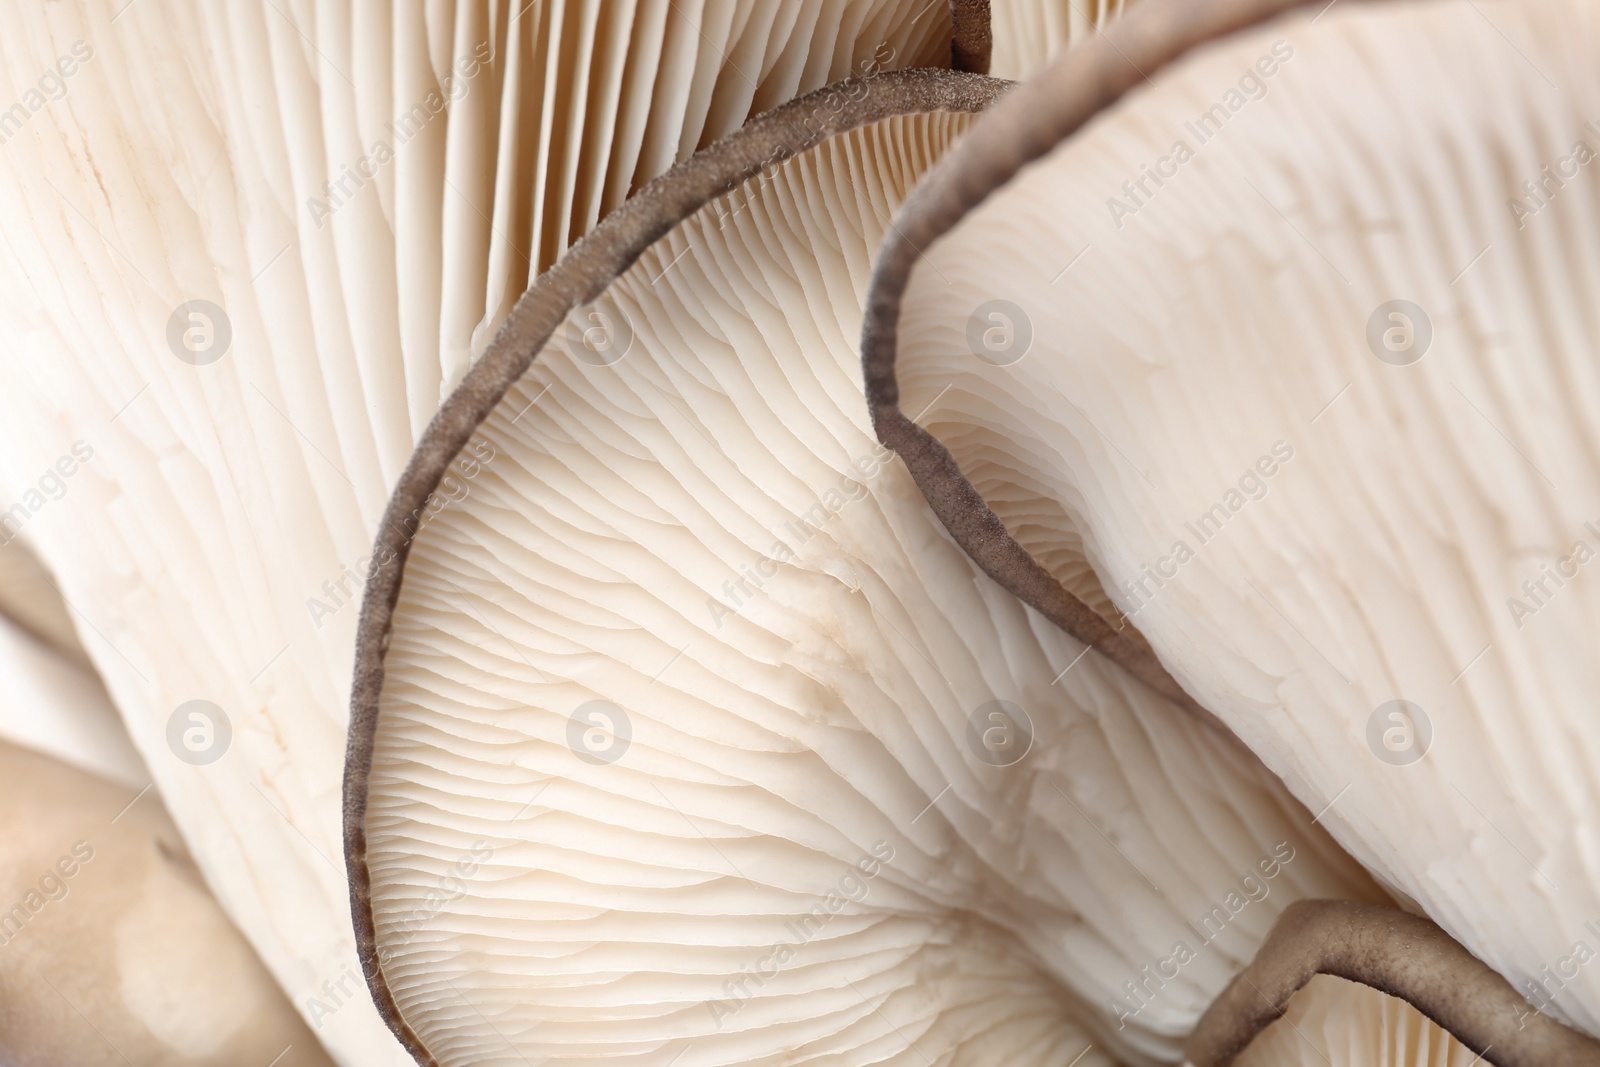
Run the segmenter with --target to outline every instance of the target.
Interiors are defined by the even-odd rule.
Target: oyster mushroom
[[[346,840],[356,924],[373,996],[420,1064],[639,1060],[688,1064],[775,1063],[832,1055],[849,1062],[1174,1063],[1184,1034],[1292,899],[1323,895],[1381,901],[1377,890],[1232,739],[1085,649],[981,575],[933,528],[911,481],[870,438],[853,344],[872,255],[904,195],[1004,85],[969,75],[914,71],[836,86],[767,115],[658,180],[538,281],[423,440],[382,524],[362,621],[346,784]],[[470,494],[448,488],[471,469]]]
[[[1221,718],[1407,906],[1424,912],[1502,976],[1541,1017],[1600,1030],[1591,958],[1596,901],[1588,841],[1597,763],[1584,722],[1593,662],[1568,635],[1588,633],[1595,589],[1575,579],[1593,552],[1587,415],[1597,399],[1589,366],[1592,203],[1553,178],[1535,198],[1550,158],[1570,171],[1593,152],[1580,146],[1597,100],[1595,24],[1582,4],[1355,4],[1296,14],[1162,69],[1193,46],[1292,5],[1254,2],[1142,5],[995,110],[910,197],[880,256],[862,347],[877,430],[910,463],[930,503],[984,570],[1071,629],[1128,619],[1148,641],[1152,661]],[[1439,1019],[1458,986],[1437,975],[1407,995]],[[1031,341],[984,348],[985,327]],[[905,416],[940,396],[925,431]],[[1521,632],[1538,611],[1545,637]],[[1100,593],[1079,593],[1086,567]],[[1527,1061],[1479,1048],[1489,1062]]]
[[[650,0],[637,3],[211,4],[142,0],[113,10],[89,4],[13,5],[0,12],[0,59],[8,104],[0,113],[0,209],[7,223],[0,263],[5,389],[0,391],[0,460],[10,485],[52,484],[17,520],[82,616],[78,629],[190,849],[232,916],[329,1049],[344,1062],[400,1062],[404,1057],[347,976],[356,970],[338,842],[338,797],[357,597],[383,503],[423,428],[536,272],[642,183],[759,110],[852,72],[952,60],[952,28],[945,5],[902,1],[715,4]],[[232,727],[214,762],[191,766],[167,741],[173,718],[193,699],[212,702]],[[90,457],[57,475],[81,440]]]
[[[1196,1017],[1249,1022],[1225,988],[1244,964],[1271,969],[1300,897],[1378,902],[1384,895],[1319,826],[1326,819],[1407,907],[1427,910],[1509,977],[1522,976],[1584,909],[1585,828],[1547,894],[1483,863],[1495,841],[1426,773],[1383,780],[1336,811],[1358,728],[1319,658],[1357,690],[1307,630],[1389,683],[1448,658],[1450,613],[1414,582],[1404,604],[1347,577],[1394,542],[1315,530],[1338,471],[1294,498],[1306,553],[1257,532],[1259,556],[1220,548],[1192,577],[1210,593],[1147,604],[1136,554],[1173,521],[1184,487],[1261,416],[1217,429],[1182,402],[1284,370],[1260,357],[1261,329],[1175,392],[1132,372],[1097,376],[1067,359],[1025,361],[1002,387],[975,385],[937,359],[977,323],[976,357],[1006,355],[1019,322],[958,300],[1063,247],[1047,160],[1031,177],[1047,194],[967,239],[931,243],[984,195],[1183,49],[1282,5],[1157,6],[1002,108],[920,195],[911,190],[1000,86],[954,75],[849,82],[691,156],[766,103],[891,52],[982,71],[995,63],[984,5],[813,5],[819,38],[790,33],[786,8],[582,7],[318,10],[309,28],[275,5],[192,14],[148,0],[134,12],[12,12],[7,67],[29,102],[5,164],[15,232],[0,263],[16,362],[36,390],[0,394],[14,475],[53,467],[61,433],[93,428],[110,446],[49,514],[81,521],[36,543],[95,618],[90,646],[200,857],[288,990],[306,990],[350,955],[328,920],[341,880],[329,853],[333,751],[357,575],[378,559],[361,635],[345,825],[359,947],[385,1022],[425,1062],[674,1056],[687,1064],[823,1056],[877,1061],[1172,1062]],[[1342,134],[1364,116],[1341,96],[1372,54],[1395,97],[1420,64],[1476,88],[1481,121],[1433,129],[1491,136],[1488,158],[1527,161],[1526,116],[1555,113],[1485,47],[1495,29],[1542,79],[1549,54],[1586,102],[1589,25],[1550,2],[1465,30],[1438,5],[1396,4],[1392,23],[1350,6],[1301,18],[1345,50],[1304,111]],[[1589,781],[1556,742],[1517,738],[1476,704],[1472,724],[1505,748],[1451,761],[1453,769],[1569,772],[1478,810],[1512,850],[1563,844],[1529,827],[1539,806],[1581,815]],[[1141,169],[1111,223],[1166,218],[1231,271],[1306,298],[1305,264],[1246,224],[1246,271],[1227,258],[1239,234],[1203,220],[1227,195],[1153,201]],[[232,763],[208,772],[166,761],[175,685],[224,693],[243,724]],[[927,251],[962,285],[909,302],[907,336],[933,353],[907,380],[927,404],[896,414],[881,360],[910,266]],[[1173,412],[1178,458],[1141,490],[1080,404],[1151,429]],[[1069,320],[1046,299],[1037,315],[1056,338],[1104,320],[1125,293],[1191,294],[1134,256],[1128,284]],[[1561,355],[1584,333],[1571,277],[1510,290],[1512,311],[1552,310]],[[871,422],[902,455],[956,544],[933,531],[911,478],[872,445],[849,340],[864,313]],[[360,1003],[324,1035],[344,1059],[394,1060]],[[1503,668],[1494,681],[1533,700],[1549,667],[1573,694],[1588,678],[1542,652]],[[1417,343],[1417,315],[1381,306],[1372,354],[1391,367]],[[1483,507],[1456,578],[1489,574],[1506,508]],[[1382,816],[1411,801],[1443,832],[1419,858]],[[1269,76],[1258,56],[1221,99],[1230,123]],[[1252,140],[1269,173],[1316,183],[1317,167]],[[1397,228],[1437,289],[1439,234]],[[1274,613],[1215,593],[1237,574],[1260,579]],[[373,133],[408,120],[413,151],[374,160]],[[39,46],[48,44],[62,99],[26,88]],[[1548,531],[1570,515],[1536,492],[1517,499]],[[1400,188],[1414,179],[1397,150],[1369,169]],[[506,318],[530,278],[600,223]],[[1554,202],[1544,187],[1512,216],[1523,229]],[[1198,910],[1218,917],[1199,952],[1184,943]],[[1146,150],[1138,116],[1100,135]],[[861,295],[878,244],[890,250],[866,308]],[[1458,481],[1507,466],[1472,450]],[[1550,1013],[1580,1022],[1588,1007],[1576,989]],[[1413,1000],[1445,1017],[1436,979]],[[1356,135],[1403,148],[1393,123]],[[914,409],[951,447],[912,432]],[[675,159],[670,179],[622,202]],[[1222,510],[1245,508],[1242,476]],[[1558,729],[1582,733],[1558,700]]]

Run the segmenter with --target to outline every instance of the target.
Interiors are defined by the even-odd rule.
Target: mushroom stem
[[[1384,906],[1327,900],[1310,900],[1293,903],[1282,913],[1251,965],[1234,978],[1206,1011],[1186,1044],[1186,1067],[1226,1067],[1271,1023],[1284,1014],[1291,996],[1319,973],[1356,981],[1407,1001],[1495,1067],[1592,1067],[1600,1064],[1600,1042],[1560,1023],[1531,1005],[1504,979],[1429,919]]]
[[[1214,727],[1221,724],[1181,689],[1140,634],[1116,627],[1068,591],[1021,546],[982,499],[943,444],[901,413],[895,367],[901,304],[915,266],[928,247],[1030,162],[1037,160],[1158,69],[1197,46],[1293,8],[1306,0],[1180,0],[1144,4],[1024,85],[991,112],[909,197],[881,249],[873,274],[862,331],[863,376],[870,413],[879,440],[902,457],[932,507],[962,549],[997,582],[1079,640],[1090,645],[1156,691],[1171,698]],[[955,0],[952,12],[960,42],[964,4]]]

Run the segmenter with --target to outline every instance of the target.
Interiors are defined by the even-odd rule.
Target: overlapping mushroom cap
[[[1380,896],[1319,825],[1510,977],[1549,992],[1540,1010],[1594,1026],[1592,979],[1565,977],[1592,901],[1591,759],[1583,736],[1587,538],[1584,418],[1590,409],[1585,115],[1596,113],[1593,20],[1573,2],[1344,4],[1233,42],[1170,73],[925,249],[903,320],[902,409],[935,431],[1028,552],[1107,621],[1099,657],[984,575],[937,526],[904,468],[873,441],[855,351],[874,253],[905,235],[892,216],[998,87],[956,77],[850,82],[740,142],[685,159],[753,113],[843,74],[946,62],[1021,72],[1110,12],[1039,23],[1044,7],[966,3],[584,4],[209,9],[145,0],[117,11],[13,10],[2,47],[19,104],[0,115],[8,224],[0,296],[19,389],[0,392],[8,474],[34,489],[7,516],[42,552],[205,871],[327,1045],[348,1063],[395,1060],[365,1002],[321,995],[351,966],[332,818],[356,587],[377,556],[357,683],[347,823],[359,939],[382,1012],[412,1052],[440,1063],[566,1060],[1172,1063],[1185,1032],[1295,898]],[[598,234],[534,288],[531,311],[469,372],[522,290],[603,216],[675,160],[683,164],[648,208]],[[1456,1055],[1448,1043],[1383,1039],[1405,1014],[1359,999],[1361,1056]],[[1319,980],[1293,1015],[1332,1036],[1342,994]],[[368,550],[390,482],[404,504]],[[1214,722],[1213,709],[1311,809]]]
[[[1304,896],[1375,897],[1375,888],[1237,744],[1094,656],[980,574],[934,526],[913,483],[871,438],[854,347],[872,255],[901,199],[997,88],[979,78],[888,75],[799,101],[651,190],[536,286],[507,331],[539,357],[485,362],[446,409],[403,482],[378,548],[406,552],[403,584],[391,569],[368,601],[352,738],[349,841],[358,912],[375,992],[422,1063],[516,1063],[519,1057],[718,1064],[810,1061],[1081,1063],[1170,1061],[1192,1020],[1257,945],[1284,904]],[[670,230],[608,287],[606,269],[685,187],[722,188],[716,170],[753,175]],[[846,131],[764,170],[772,145],[804,148],[815,115],[836,115]],[[453,452],[441,429],[470,438]]]
[[[338,841],[338,799],[356,605],[381,507],[421,431],[532,277],[637,186],[759,110],[852,72],[950,62],[952,25],[944,4],[807,0],[783,5],[654,0],[629,3],[229,4],[142,0],[129,4],[8,5],[0,15],[0,206],[7,219],[0,245],[1,459],[8,484],[28,489],[4,514],[3,536],[28,538],[58,577],[80,632],[204,872],[318,1035],[344,1062],[397,1062],[401,1054],[347,977],[355,967]],[[210,750],[181,750],[192,700],[209,702]]]
[[[1114,612],[1137,626],[1175,677],[1265,760],[1365,865],[1506,976],[1536,1009],[1594,1030],[1600,1023],[1595,947],[1594,798],[1600,764],[1589,725],[1596,589],[1585,572],[1600,543],[1592,524],[1600,497],[1593,473],[1596,201],[1583,169],[1595,154],[1597,25],[1585,4],[1350,4],[1299,14],[1196,55],[1141,90],[1020,174],[936,242],[907,215],[902,262],[917,260],[898,320],[899,407],[909,416],[940,397],[921,423],[944,442],[1017,539],[1073,586],[1083,575],[1051,560],[1086,559]],[[1008,120],[1016,144],[1042,145],[1019,96]]]

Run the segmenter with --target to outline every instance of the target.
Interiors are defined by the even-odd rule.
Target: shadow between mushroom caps
[[[948,447],[901,412],[895,366],[901,305],[918,259],[973,209],[1160,69],[1197,47],[1306,4],[1306,0],[1153,0],[1027,83],[991,113],[912,192],[879,252],[863,323],[861,353],[870,413],[880,441],[902,457],[933,510],[969,557],[1004,588],[1147,684],[1219,728],[1226,728],[1180,688],[1142,637],[1119,629],[1067,589],[1017,541],[964,474]],[[1279,920],[1256,960],[1213,1002],[1192,1037],[1187,1052],[1194,1067],[1221,1067],[1232,1062],[1262,1028],[1283,1014],[1289,998],[1317,973],[1341,976],[1406,1000],[1498,1067],[1600,1063],[1600,1042],[1539,1013],[1530,1028],[1518,1022],[1523,1000],[1508,982],[1428,919],[1396,909],[1335,901],[1294,904]]]
[[[394,613],[412,540],[444,475],[477,428],[531,364],[571,309],[593,300],[657,240],[689,215],[770,165],[799,154],[834,135],[898,115],[981,111],[1010,90],[1013,84],[974,74],[937,70],[891,72],[837,83],[767,113],[658,178],[586,236],[521,298],[491,345],[430,423],[397,484],[378,529],[358,627],[343,794],[343,831],[358,956],[379,1012],[408,1051],[423,1065],[438,1064],[402,1017],[384,975],[376,941],[366,834],[367,787]]]

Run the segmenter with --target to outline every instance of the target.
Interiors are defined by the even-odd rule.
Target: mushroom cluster
[[[0,342],[0,588],[0,807],[23,832],[1,854],[0,1062],[456,1065],[987,1065],[1600,1065],[1600,752],[1586,698],[1598,684],[1600,501],[1595,235],[1600,232],[1600,21],[1582,0],[454,0],[404,4],[73,0],[0,12]]]

